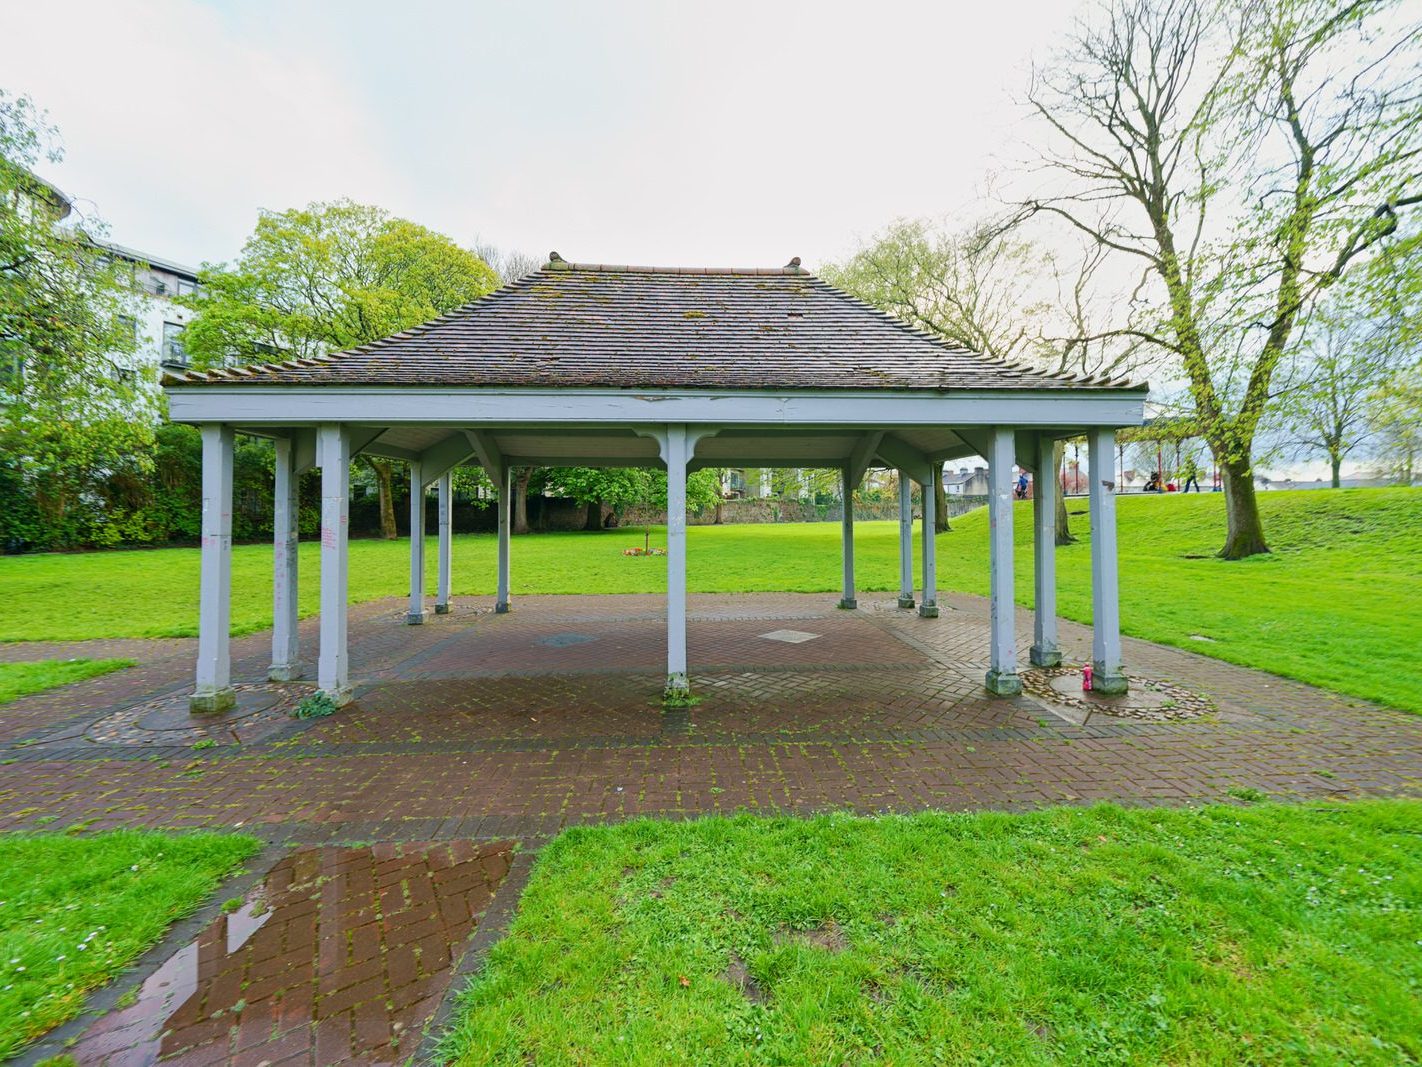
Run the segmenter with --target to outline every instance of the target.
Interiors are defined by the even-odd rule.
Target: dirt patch
[[[1054,1043],[1056,1036],[1054,1028],[1047,1022],[1028,1019],[1026,1022],[1027,1030],[1043,1043],[1050,1044]]]
[[[827,922],[806,930],[793,930],[782,926],[778,928],[773,938],[776,944],[798,943],[812,946],[833,953],[844,951],[848,946],[848,940],[836,921],[832,919]]]
[[[768,998],[767,993],[751,974],[744,961],[737,954],[732,953],[730,962],[721,975],[721,979],[735,988],[749,1001],[757,1004],[764,1003]]]

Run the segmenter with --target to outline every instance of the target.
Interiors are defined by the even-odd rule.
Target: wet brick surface
[[[661,596],[522,597],[508,615],[494,615],[489,599],[461,598],[453,614],[405,627],[403,601],[390,600],[351,608],[351,659],[358,699],[329,718],[285,723],[203,749],[143,734],[144,721],[185,739],[180,716],[124,717],[128,710],[188,692],[192,642],[109,642],[46,646],[68,655],[124,654],[141,660],[136,668],[12,702],[0,724],[0,830],[89,825],[244,830],[309,849],[303,863],[329,864],[355,842],[410,843],[427,858],[434,843],[518,839],[533,847],[568,825],[641,816],[684,818],[709,812],[1027,808],[1056,803],[1175,804],[1224,800],[1246,787],[1283,799],[1422,793],[1422,718],[1182,651],[1126,639],[1126,672],[1205,698],[1209,711],[1184,721],[1143,721],[1095,711],[1084,724],[1032,696],[992,699],[982,689],[989,639],[987,602],[975,597],[941,596],[942,618],[926,621],[884,596],[862,596],[858,612],[837,611],[830,595],[692,596],[688,643],[697,705],[672,711],[660,707],[664,642]],[[319,932],[299,950],[316,963],[305,1016],[278,1014],[276,1034],[297,1062],[376,1061],[407,1006],[434,1003],[444,989],[417,963],[395,1008],[388,969],[377,984],[352,941],[341,967],[357,979],[330,988]],[[170,991],[190,1062],[280,1063],[281,1044],[249,1057],[244,1043],[255,1025],[211,1012],[242,997],[241,981],[228,977],[203,992]],[[239,912],[202,952],[252,973],[278,927],[269,919],[237,951],[217,952]],[[270,637],[260,633],[233,642],[234,681],[264,684]],[[447,964],[468,936],[467,916],[442,916],[428,949]],[[358,918],[365,888],[328,901],[324,882],[311,907]],[[1061,623],[1067,664],[1080,664],[1090,651],[1089,628]],[[415,899],[426,911],[441,899],[432,874],[420,874]],[[314,1026],[308,1009],[319,1002],[348,1023]],[[763,638],[777,629],[816,634],[796,645]],[[315,658],[316,622],[302,623],[303,652]],[[1022,659],[1032,638],[1030,615],[1018,614]],[[268,991],[261,1012],[303,1001]],[[288,707],[310,690],[308,683],[279,688]],[[122,732],[95,730],[95,723],[131,722]]]
[[[452,842],[304,848],[278,861],[240,911],[219,917],[192,943],[176,951],[145,981],[135,1004],[112,1011],[90,1026],[70,1054],[82,1065],[256,1063],[313,1065],[399,1063],[410,1057],[446,991],[461,949],[509,869],[510,845]]]

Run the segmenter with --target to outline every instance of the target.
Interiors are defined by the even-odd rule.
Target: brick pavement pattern
[[[456,842],[305,848],[278,861],[240,911],[219,917],[191,944],[172,954],[145,982],[135,1004],[106,1014],[91,1026],[70,1052],[78,1063],[109,1066],[158,1062],[193,1065],[218,1063],[316,1065],[398,1063],[409,1057],[445,992],[458,952],[509,870],[509,845]]]
[[[246,998],[264,1033],[290,1043],[248,1055],[246,1009],[236,1029],[221,1002],[242,1000],[235,967],[261,992],[260,959],[286,924],[273,919],[219,960],[206,993],[169,994],[176,1022],[161,1050],[185,1062],[280,1063],[279,1049],[299,1063],[378,1062],[370,1042],[390,1041],[407,1003],[375,994],[399,986],[423,1014],[451,988],[450,971],[496,878],[489,868],[451,892],[465,900],[448,915],[435,872],[440,848],[519,839],[532,847],[568,825],[644,816],[683,818],[710,812],[1021,808],[1109,800],[1145,805],[1217,801],[1248,788],[1282,799],[1422,793],[1422,718],[1186,652],[1127,638],[1127,673],[1200,695],[1213,710],[1183,721],[1149,721],[1055,706],[1041,696],[990,698],[982,689],[989,639],[987,601],[965,596],[940,597],[941,618],[925,621],[887,597],[862,597],[859,611],[839,611],[829,594],[692,596],[688,640],[697,705],[667,710],[660,705],[664,644],[661,596],[526,597],[498,616],[489,600],[463,599],[452,614],[406,627],[402,599],[351,608],[351,658],[358,699],[329,718],[300,721],[263,706],[263,724],[212,719],[183,728],[171,712],[191,686],[191,641],[81,643],[63,646],[68,655],[104,655],[121,646],[138,667],[9,703],[0,724],[0,829],[132,826],[244,830],[305,848],[270,873],[275,898],[308,876],[302,863],[350,868],[343,896],[313,903],[346,923],[392,902],[370,896],[386,854],[353,843],[374,841],[423,866],[409,901],[440,918],[427,943],[401,932],[390,945],[426,945],[419,956],[386,946],[379,980],[367,958],[369,934],[328,974],[319,934],[297,945],[283,932],[280,951],[308,960],[310,1003],[273,991]],[[84,1036],[79,1063],[154,1062],[112,1036],[111,1014]],[[234,681],[267,690],[268,634],[234,641]],[[1090,653],[1090,628],[1061,623],[1066,660],[1078,664]],[[307,682],[276,687],[288,708],[312,690]],[[311,1005],[320,1002],[345,1023],[317,1026]],[[765,638],[780,629],[815,635],[797,644]],[[316,652],[315,619],[301,625],[306,655]],[[1031,616],[1018,613],[1020,649],[1031,644]],[[238,914],[208,938],[229,938]]]

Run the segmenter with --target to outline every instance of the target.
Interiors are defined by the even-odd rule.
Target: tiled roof
[[[268,365],[170,375],[164,384],[406,385],[738,389],[994,389],[1142,388],[1124,381],[1050,374],[988,358],[911,327],[833,287],[797,265],[777,269],[656,268],[567,263],[555,257],[547,267],[436,320],[344,353]]]

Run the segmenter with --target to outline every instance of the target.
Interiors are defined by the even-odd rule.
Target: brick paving
[[[329,864],[360,842],[400,843],[427,858],[436,847],[516,839],[532,847],[565,826],[644,815],[678,818],[716,811],[806,812],[1029,807],[1106,800],[1155,805],[1222,800],[1247,787],[1281,799],[1422,793],[1422,718],[1178,650],[1126,639],[1127,672],[1202,697],[1212,711],[1184,721],[1158,722],[1093,711],[1089,719],[1031,694],[1003,701],[983,693],[989,629],[985,600],[942,596],[942,618],[927,621],[881,597],[863,597],[859,612],[837,611],[830,595],[692,596],[688,643],[698,705],[670,711],[659,706],[664,648],[660,596],[526,597],[508,615],[495,615],[490,601],[470,598],[420,627],[403,626],[403,602],[392,600],[352,608],[350,653],[358,700],[326,720],[280,720],[262,696],[264,722],[183,724],[175,714],[190,684],[191,642],[70,643],[65,654],[99,655],[118,643],[140,666],[8,704],[0,726],[0,829],[88,825],[248,830]],[[228,1018],[200,1058],[193,1047],[163,1046],[181,1062],[255,1062]],[[256,634],[234,642],[234,678],[262,693],[269,637]],[[438,1001],[470,926],[444,927],[446,967],[426,996]],[[382,1023],[350,1022],[346,1057],[376,1063],[357,1026],[393,1034],[394,1016]],[[314,1020],[305,1018],[308,1038],[287,1037],[292,1062],[339,1062],[309,1042]],[[1062,623],[1067,662],[1081,662],[1090,650],[1089,628]],[[791,644],[763,638],[778,629],[814,633],[814,639]],[[311,690],[308,682],[277,688],[288,706]],[[356,888],[331,914],[367,907]],[[1020,648],[1030,645],[1030,616],[1018,617]],[[302,632],[308,655],[315,652],[314,620]]]

